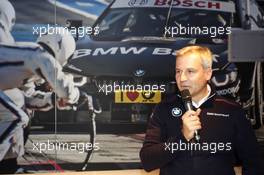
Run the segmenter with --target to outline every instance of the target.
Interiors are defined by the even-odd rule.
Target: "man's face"
[[[176,71],[175,78],[179,89],[181,92],[184,88],[189,90],[192,97],[194,97],[202,95],[204,95],[200,93],[208,92],[206,90],[207,81],[210,80],[212,74],[212,70],[210,69],[205,69],[202,67],[202,63],[200,58],[197,55],[193,54],[187,54],[176,58]]]

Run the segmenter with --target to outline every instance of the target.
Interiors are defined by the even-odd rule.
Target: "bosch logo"
[[[156,0],[155,5],[157,5],[162,6],[167,4],[170,5],[175,6],[192,7],[202,8],[215,9],[221,9],[221,3],[219,2],[214,2],[199,0],[189,0],[187,1],[175,0],[172,2],[173,1],[161,0]]]

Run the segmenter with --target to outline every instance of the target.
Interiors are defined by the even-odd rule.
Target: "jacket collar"
[[[211,102],[213,98],[216,94],[216,92],[214,86],[209,83],[206,85],[208,85],[210,89],[210,93],[207,98],[203,100],[199,106],[197,106],[193,104],[195,108],[203,106],[207,106],[208,104],[212,104],[209,102]],[[176,95],[181,98],[182,98],[180,94],[180,93]]]

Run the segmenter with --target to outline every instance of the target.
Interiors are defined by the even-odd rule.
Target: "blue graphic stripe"
[[[57,0],[57,2],[59,2],[69,6],[76,9],[80,10],[84,12],[98,16],[100,15],[107,6],[107,5],[101,2],[94,0]]]

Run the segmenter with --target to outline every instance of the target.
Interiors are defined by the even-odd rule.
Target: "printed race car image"
[[[93,27],[98,26],[100,31],[98,35],[78,39],[76,52],[64,69],[65,71],[87,77],[88,81],[83,87],[86,91],[95,93],[99,98],[103,108],[103,115],[110,115],[110,121],[118,120],[120,121],[145,122],[151,112],[154,105],[159,102],[168,94],[175,93],[177,89],[174,76],[176,51],[187,45],[196,44],[202,45],[210,48],[214,54],[213,67],[213,76],[211,83],[216,89],[218,94],[232,98],[239,102],[246,107],[250,118],[253,118],[256,126],[260,120],[259,107],[254,107],[254,102],[256,94],[254,88],[255,76],[257,72],[257,65],[253,63],[251,65],[247,64],[247,70],[243,69],[245,64],[236,64],[228,62],[227,53],[227,36],[231,31],[231,27],[240,27],[241,24],[239,14],[233,1],[178,0],[173,2],[166,0],[115,0],[108,7],[96,21]]]

